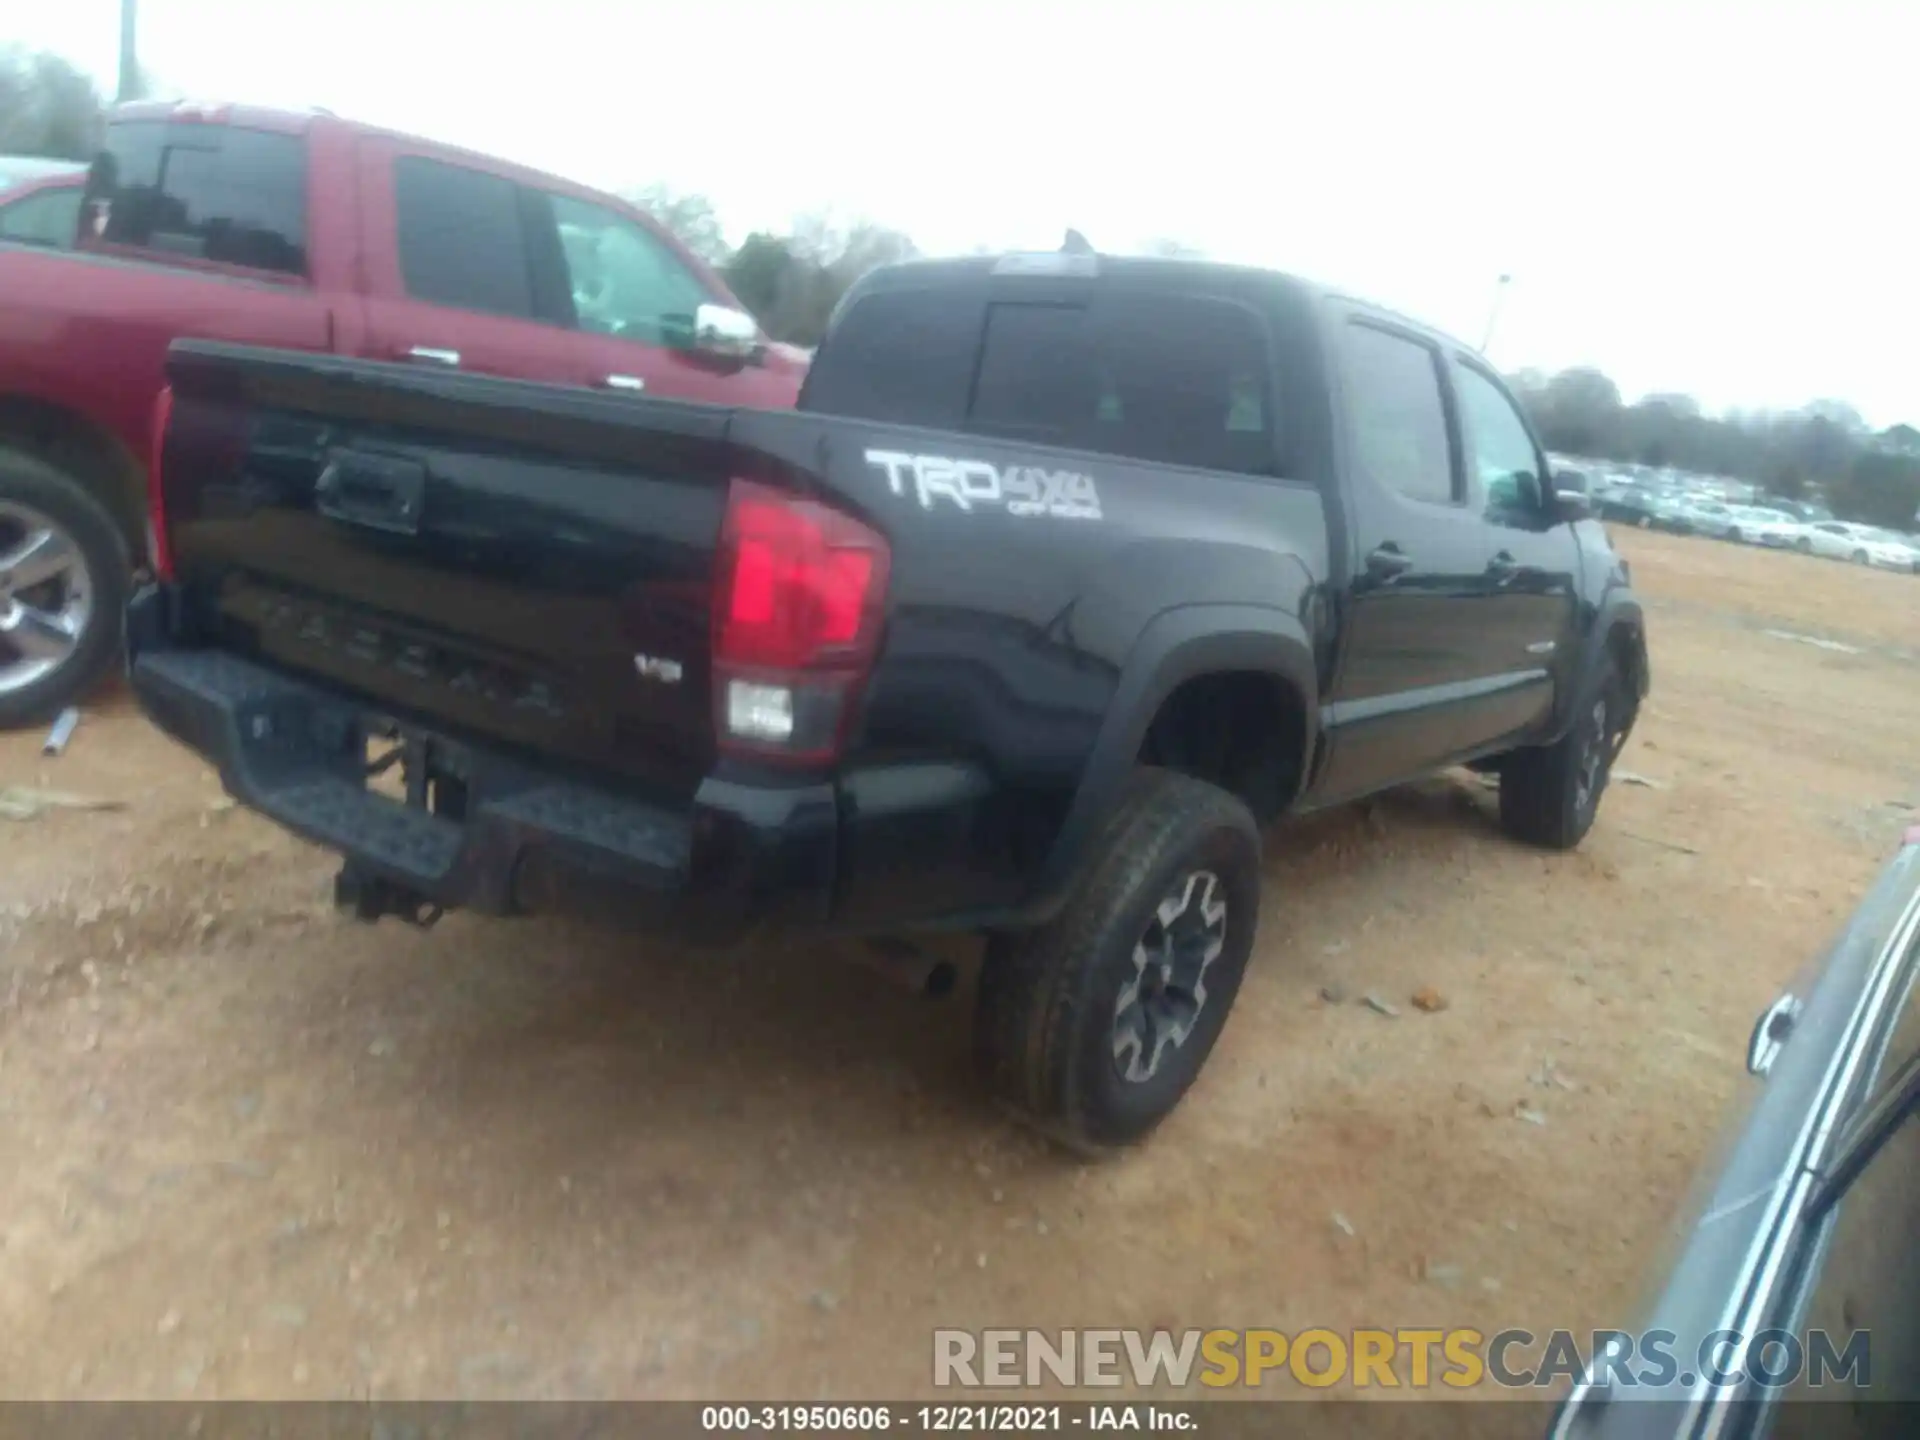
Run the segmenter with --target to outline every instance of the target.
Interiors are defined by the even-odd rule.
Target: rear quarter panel
[[[75,252],[52,253],[24,247],[0,246],[0,396],[25,397],[66,410],[107,431],[144,465],[151,441],[151,419],[169,343],[178,336],[200,336],[288,348],[327,350],[333,334],[328,304],[307,288]]]
[[[1311,613],[1329,564],[1324,500],[1311,484],[1164,466],[1004,440],[809,415],[741,412],[730,430],[738,452],[758,457],[770,480],[806,490],[819,484],[887,537],[892,556],[886,633],[848,768],[967,765],[978,775],[980,803],[964,820],[978,868],[971,900],[982,909],[1011,903],[1030,887],[1059,833],[1093,756],[1142,635],[1154,618],[1176,608],[1214,604],[1256,608],[1273,616],[1275,628],[1314,633]]]

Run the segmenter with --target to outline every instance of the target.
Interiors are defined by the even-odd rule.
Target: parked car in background
[[[790,407],[808,367],[803,358],[768,345],[719,277],[646,215],[609,195],[481,155],[315,113],[147,102],[117,108],[66,231],[77,243],[65,254],[38,244],[0,244],[0,725],[40,718],[64,705],[112,661],[131,560],[144,554],[147,467],[167,345],[184,335],[565,385],[750,407]]]
[[[0,241],[66,248],[73,244],[87,167],[76,162],[26,157],[0,156]]]
[[[1803,548],[1810,553],[1890,570],[1913,570],[1920,567],[1920,551],[1907,539],[1869,525],[1854,522],[1822,521],[1805,527]]]
[[[1752,1076],[1696,1189],[1670,1258],[1653,1276],[1653,1302],[1591,1363],[1550,1427],[1553,1440],[1771,1440],[1910,1435],[1920,1376],[1920,1143],[1920,826],[1914,826],[1833,945],[1761,1012],[1752,1031],[1745,1066]]]
[[[1727,533],[1728,539],[1775,548],[1795,548],[1796,543],[1805,536],[1805,526],[1790,513],[1770,507],[1758,506],[1736,506],[1734,520]]]
[[[1659,498],[1656,492],[1635,482],[1610,479],[1596,487],[1594,499],[1600,518],[1648,529],[1654,522],[1655,511]]]
[[[1725,539],[1735,525],[1735,508],[1719,500],[1686,495],[1677,501],[1676,508],[1692,532]]]
[[[1668,490],[1659,490],[1652,493],[1650,520],[1651,527],[1675,534],[1693,534],[1697,528],[1693,517],[1690,498],[1683,494]]]
[[[1904,534],[1888,530],[1883,530],[1879,532],[1883,542],[1887,547],[1904,549],[1910,561],[1910,569],[1915,573],[1920,573],[1920,535],[1912,534]]]
[[[1769,501],[1769,507],[1785,511],[1797,519],[1808,523],[1833,520],[1834,516],[1826,506],[1812,502],[1777,499]]]

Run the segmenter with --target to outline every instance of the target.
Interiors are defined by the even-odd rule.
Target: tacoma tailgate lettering
[[[1075,471],[1055,471],[1026,466],[995,467],[991,462],[870,449],[865,452],[865,461],[884,470],[894,494],[906,495],[909,481],[922,509],[933,509],[936,498],[946,499],[968,514],[977,506],[1000,506],[1010,515],[1022,517],[1045,514],[1061,518],[1098,520],[1103,517],[1094,477]]]

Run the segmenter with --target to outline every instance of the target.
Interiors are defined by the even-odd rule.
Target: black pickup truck
[[[735,410],[207,343],[175,345],[153,515],[155,574],[127,616],[132,683],[150,717],[214,764],[239,800],[346,857],[338,893],[362,917],[591,908],[713,943],[772,925],[884,937],[955,927],[988,936],[977,1000],[977,1052],[988,1084],[1041,1129],[1085,1149],[1135,1140],[1174,1108],[1215,1042],[1243,975],[1261,902],[1260,825],[1464,762],[1498,775],[1502,818],[1517,838],[1562,849],[1582,839],[1649,681],[1641,608],[1583,493],[1554,485],[1537,440],[1500,380],[1467,347],[1374,306],[1263,270],[1065,254],[915,263],[871,274],[843,301],[794,412]]]

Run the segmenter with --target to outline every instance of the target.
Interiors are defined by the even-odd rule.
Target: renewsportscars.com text
[[[933,1380],[936,1387],[957,1389],[1153,1386],[1226,1388],[1292,1384],[1314,1389],[1543,1388],[1581,1379],[1596,1360],[1596,1377],[1623,1387],[1761,1386],[1771,1389],[1804,1380],[1810,1386],[1871,1385],[1870,1334],[1855,1330],[1838,1342],[1825,1331],[1713,1332],[1689,1355],[1671,1331],[1596,1331],[1584,1338],[1562,1329],[1541,1336],[1523,1329],[1498,1330],[1419,1328],[1188,1330],[939,1330],[934,1333]]]

